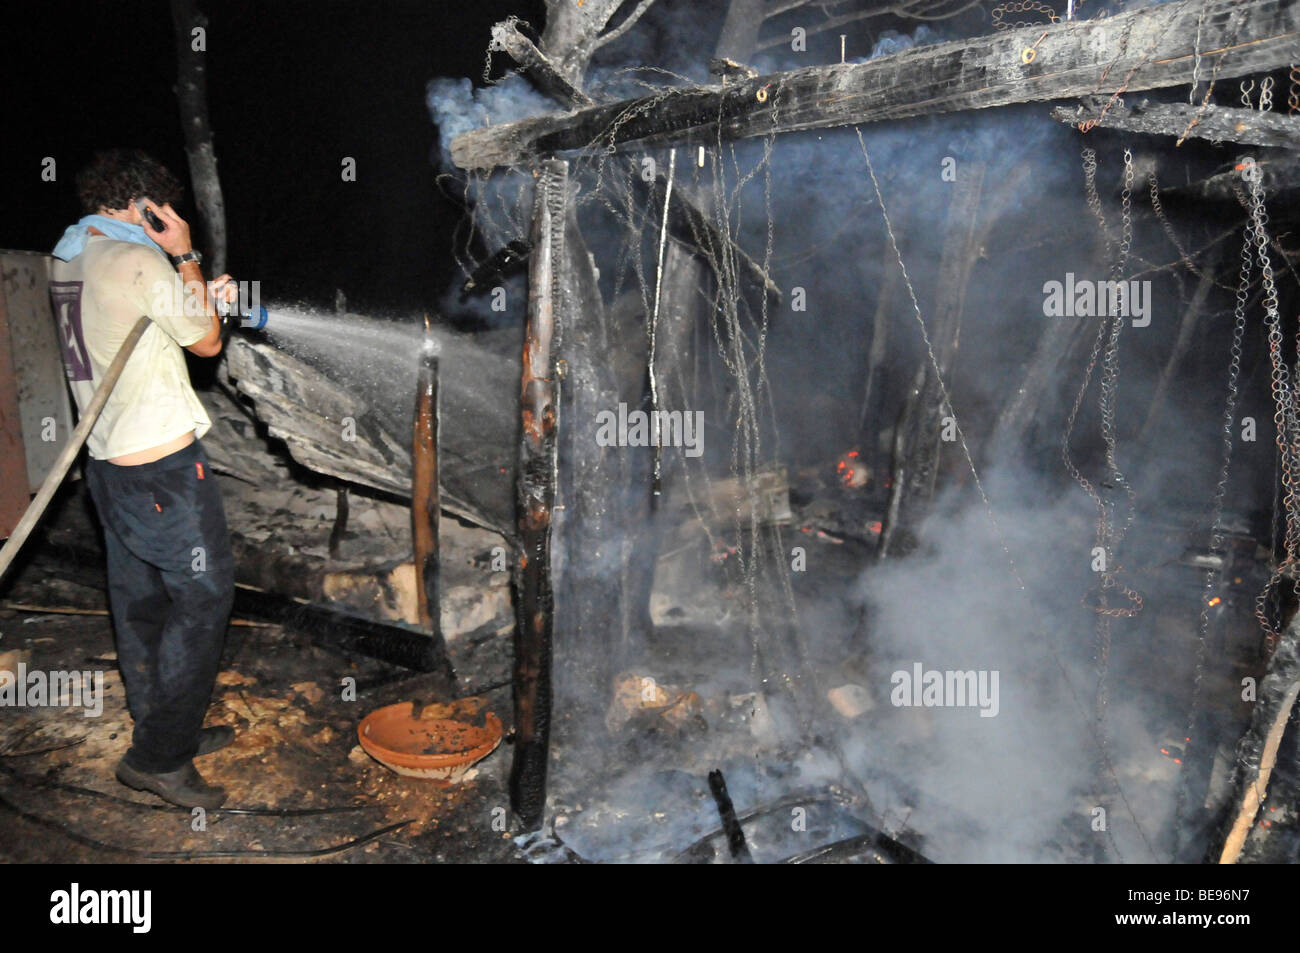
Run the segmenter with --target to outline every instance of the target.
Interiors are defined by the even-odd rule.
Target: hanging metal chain
[[[1108,261],[1113,259],[1113,242],[1107,226],[1096,183],[1096,176],[1097,166],[1095,150],[1085,147],[1081,153],[1085,183],[1086,202],[1099,224],[1106,246],[1106,257]]]
[[[1268,617],[1268,603],[1282,578],[1295,578],[1298,545],[1300,541],[1300,514],[1297,510],[1295,475],[1300,466],[1300,415],[1297,411],[1290,370],[1286,361],[1275,280],[1269,255],[1268,220],[1260,172],[1254,160],[1248,157],[1237,163],[1246,181],[1249,219],[1246,237],[1253,242],[1264,291],[1263,302],[1271,367],[1271,387],[1274,404],[1275,440],[1278,449],[1286,527],[1284,535],[1282,559],[1256,601],[1256,616],[1265,632],[1269,649],[1276,643],[1281,634]]]
[[[1258,108],[1261,112],[1271,111],[1273,98],[1274,79],[1270,74],[1261,81]]]
[[[1083,406],[1106,336],[1107,323],[1104,319],[1099,323],[1098,332],[1086,366],[1082,383],[1067,419],[1062,444],[1062,454],[1064,465],[1071,476],[1089,495],[1097,506],[1102,507],[1100,496],[1091,483],[1076,466],[1070,454],[1070,443],[1078,413]],[[1112,259],[1111,251],[1113,244],[1108,230],[1096,183],[1097,162],[1095,150],[1085,147],[1081,152],[1084,177],[1086,202],[1098,223],[1105,241],[1107,261]]]
[[[1252,109],[1253,105],[1251,95],[1255,87],[1255,81],[1252,79],[1248,81],[1244,80],[1239,84],[1240,94],[1240,101],[1243,108]]]
[[[1119,87],[1111,96],[1097,116],[1091,119],[1081,122],[1077,126],[1080,132],[1087,133],[1098,126],[1117,103],[1122,107],[1123,103],[1120,97],[1125,93],[1135,74],[1146,65],[1160,43],[1175,21],[1171,19],[1145,50],[1140,60],[1134,64]],[[1126,52],[1135,21],[1130,21],[1127,27],[1115,58],[1106,66],[1092,92],[1094,97],[1104,84],[1112,68]]]
[[[1220,287],[1231,288],[1218,281],[1195,265],[1190,254],[1179,239],[1163,208],[1159,190],[1157,173],[1154,167],[1148,172],[1149,199],[1156,217],[1166,235],[1179,253],[1181,263],[1197,278],[1208,281]]]
[[[1102,550],[1105,563],[1094,604],[1090,592],[1083,597],[1083,604],[1103,618],[1132,617],[1142,610],[1143,596],[1120,582],[1116,557],[1119,546],[1131,525],[1135,511],[1135,492],[1118,465],[1116,457],[1115,416],[1119,363],[1119,338],[1126,317],[1116,307],[1115,313],[1102,318],[1080,389],[1067,419],[1062,448],[1063,460],[1068,472],[1094,502],[1098,512],[1096,546]],[[1128,499],[1121,525],[1116,525],[1114,500],[1109,498],[1081,472],[1070,455],[1070,441],[1099,360],[1103,366],[1098,394],[1102,436],[1106,449],[1105,458],[1106,476],[1102,489],[1123,491]],[[1124,150],[1124,183],[1121,202],[1121,235],[1119,245],[1114,247],[1107,234],[1107,249],[1116,248],[1111,260],[1112,280],[1122,279],[1129,255],[1133,235],[1131,202],[1134,173],[1131,151]],[[1082,153],[1087,202],[1105,233],[1105,221],[1095,180],[1096,156],[1092,149],[1084,149]],[[1109,653],[1108,633],[1099,630],[1098,658],[1103,670]],[[1107,595],[1115,589],[1128,600],[1129,606],[1110,607]],[[1100,689],[1104,702],[1104,677]]]
[[[1009,13],[1040,13],[1046,15],[1048,23],[1055,24],[1060,22],[1060,18],[1050,6],[1037,0],[1011,0],[994,7],[990,12],[993,26],[996,31],[1021,28],[1044,24],[1039,20],[1022,20],[1008,21],[1003,18]]]
[[[1289,114],[1294,115],[1300,112],[1300,65],[1293,65],[1290,67],[1289,80],[1289,92],[1288,96],[1289,106]]]
[[[1236,20],[1230,41],[1223,46],[1215,62],[1208,85],[1196,114],[1192,117],[1176,142],[1176,147],[1181,147],[1190,132],[1200,121],[1201,117],[1208,106],[1218,77],[1228,51],[1235,48],[1239,34],[1246,20],[1248,12],[1242,9],[1242,0],[1234,0],[1234,8],[1229,21]],[[1199,24],[1197,45],[1199,46]],[[1196,89],[1193,85],[1193,95]],[[1189,104],[1193,101],[1189,97]]]

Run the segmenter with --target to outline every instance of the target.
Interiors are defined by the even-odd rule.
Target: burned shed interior
[[[237,740],[205,762],[231,795],[198,832],[185,811],[113,784],[112,767],[132,732],[114,652],[98,527],[80,479],[66,480],[0,586],[0,669],[97,671],[105,686],[100,717],[41,702],[0,709],[0,850],[8,860],[248,859],[598,863],[1274,863],[1300,860],[1300,643],[1295,573],[1300,552],[1300,221],[1300,5],[1293,0],[1043,1],[1031,0],[731,0],[715,3],[547,0],[544,21],[504,18],[489,31],[484,76],[432,79],[425,104],[440,141],[428,174],[463,207],[453,235],[458,277],[428,314],[375,315],[276,298],[273,275],[261,276],[266,319],[231,336],[220,359],[193,371],[213,427],[202,439],[224,497],[236,558],[236,604],[208,721],[234,727]],[[4,251],[0,310],[23,422],[3,474],[26,508],[72,424],[58,359],[43,255]],[[435,719],[460,762],[399,774],[368,746],[366,717],[408,706],[412,721]],[[51,449],[28,429],[49,415],[69,422]]]

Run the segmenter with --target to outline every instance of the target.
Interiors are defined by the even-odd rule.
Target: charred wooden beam
[[[423,673],[435,673],[440,677],[439,690],[449,691],[455,686],[455,677],[442,637],[397,624],[379,622],[340,612],[330,606],[305,603],[281,595],[238,584],[235,596],[235,610],[241,615],[280,624],[287,630],[309,637],[316,646],[332,651],[358,654]]]
[[[678,189],[678,200],[673,206],[669,221],[669,229],[675,237],[707,254],[719,254],[724,247],[730,248],[741,266],[741,272],[780,301],[781,290],[756,261],[714,226],[711,220]],[[594,101],[567,81],[549,60],[521,33],[513,22],[507,21],[493,27],[494,43],[511,55],[538,89],[567,108],[580,108],[593,105]],[[477,270],[462,288],[462,302],[471,290],[485,282],[479,271],[489,275],[502,274],[510,264],[527,257],[528,249],[525,242],[513,242]],[[652,182],[646,183],[635,168],[630,179],[642,203],[649,202],[648,216],[655,216],[654,208],[662,209],[667,193],[667,179],[657,171]],[[624,179],[615,176],[610,181],[617,190],[625,187]]]
[[[582,110],[566,116],[543,116],[466,132],[451,143],[452,158],[463,169],[486,169],[571,150],[618,147],[630,143],[673,144],[874,122],[1030,102],[1166,87],[1190,82],[1196,60],[1206,61],[1221,80],[1285,67],[1295,60],[1300,28],[1300,5],[1294,0],[1178,0],[1103,19],[1067,22],[915,48],[859,64],[839,64],[771,74],[731,85],[688,88]]]
[[[519,239],[511,241],[474,269],[470,276],[462,285],[459,298],[461,303],[467,301],[470,295],[490,285],[494,282],[510,277],[524,267],[531,249],[527,242]]]
[[[521,34],[513,18],[492,26],[492,48],[507,52],[539,90],[572,106],[590,106],[595,102],[566,78],[544,53],[527,37]]]
[[[402,625],[376,621],[341,612],[331,606],[237,582],[232,612],[238,616],[278,624],[287,632],[307,637],[316,645],[329,651],[354,653],[419,672],[436,674],[440,689],[452,690],[455,685],[455,674],[447,654],[444,640]],[[103,554],[80,543],[60,542],[46,539],[35,555],[38,566],[49,575],[93,588],[108,589]],[[311,583],[301,587],[310,591]]]
[[[535,829],[542,821],[545,806],[552,696],[551,674],[554,601],[551,574],[551,535],[556,486],[557,391],[555,311],[563,252],[568,166],[564,161],[543,162],[536,182],[529,280],[529,297],[520,394],[521,429],[517,484],[518,552],[514,569],[515,626],[513,677],[515,740],[509,785],[512,809],[525,825]]]
[[[1223,864],[1236,863],[1240,857],[1260,806],[1267,796],[1269,779],[1276,760],[1278,748],[1300,691],[1300,614],[1296,614],[1281,634],[1269,662],[1267,672],[1260,684],[1249,728],[1240,740],[1237,749],[1237,767],[1232,802],[1233,808],[1211,842],[1206,860]]]
[[[754,864],[753,858],[747,844],[743,829],[738,821],[733,803],[729,795],[723,773],[715,768],[708,773],[709,788],[715,802],[727,841],[730,854],[734,861],[741,864]]]
[[[1068,124],[1094,123],[1101,127],[1157,135],[1198,138],[1204,140],[1300,149],[1300,116],[1215,105],[1200,106],[1183,103],[1152,103],[1144,101],[1130,108],[1114,105],[1107,111],[1104,102],[1091,101],[1074,107],[1060,106],[1051,111],[1053,118]]]
[[[420,355],[412,449],[412,503],[413,555],[417,578],[417,602],[420,625],[431,633],[441,635],[439,571],[439,526],[440,522],[438,360],[436,344],[429,332],[428,315],[424,319],[426,334]]]

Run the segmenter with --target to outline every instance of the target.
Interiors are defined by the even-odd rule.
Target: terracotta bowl
[[[493,752],[502,741],[503,729],[500,719],[493,712],[483,712],[486,701],[480,698],[467,698],[448,704],[428,704],[417,717],[412,717],[413,703],[403,702],[381,708],[367,715],[358,726],[358,740],[366,752],[387,767],[404,776],[433,780],[445,785],[460,781],[473,765]]]

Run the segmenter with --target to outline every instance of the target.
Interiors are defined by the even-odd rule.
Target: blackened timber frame
[[[1178,0],[1103,19],[1074,21],[919,47],[857,64],[839,64],[775,73],[726,86],[691,87],[558,115],[546,115],[467,132],[451,142],[452,159],[460,168],[485,170],[573,150],[702,142],[891,120],[1014,104],[1175,86],[1191,82],[1195,71],[1202,81],[1222,80],[1285,67],[1300,58],[1300,0]]]

